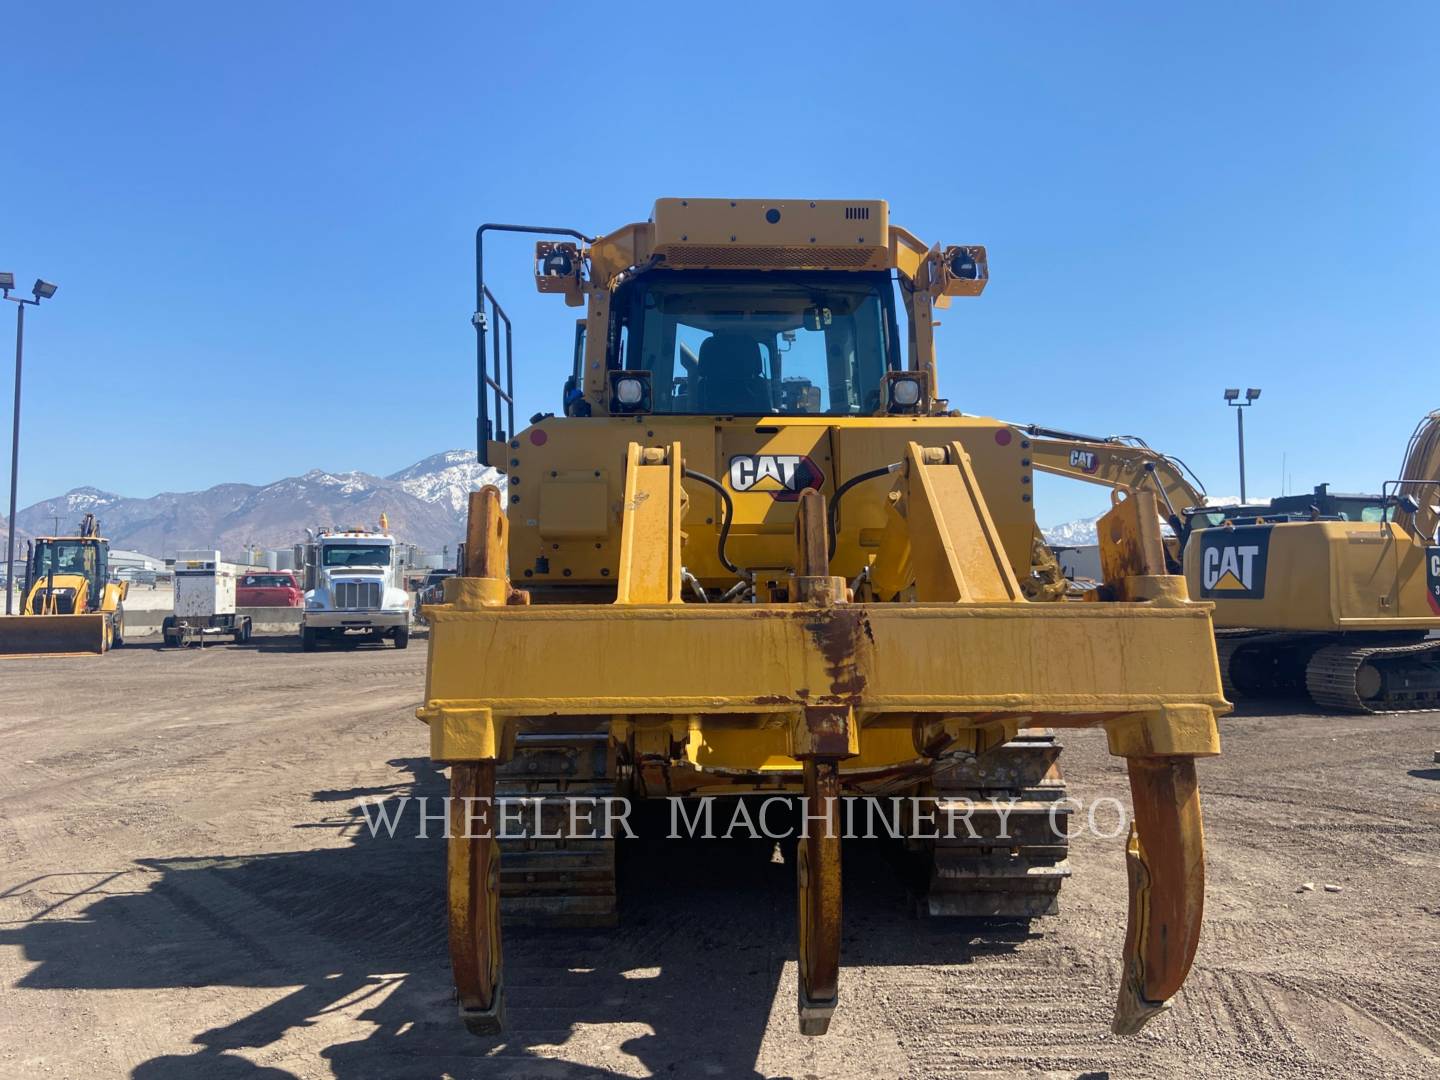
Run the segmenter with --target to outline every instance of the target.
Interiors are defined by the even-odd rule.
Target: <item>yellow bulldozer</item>
[[[1101,525],[1105,594],[1080,603],[1034,584],[1045,569],[1036,537],[1029,438],[1005,422],[956,412],[938,395],[934,311],[983,290],[989,275],[984,247],[928,245],[891,221],[885,201],[659,199],[650,218],[595,238],[573,229],[487,224],[475,233],[479,457],[505,473],[506,486],[473,493],[461,573],[444,584],[444,602],[424,608],[432,631],[423,705],[433,759],[450,767],[448,866],[450,951],[462,1020],[476,1033],[500,1030],[505,1006],[500,913],[558,924],[614,922],[614,801],[669,798],[697,816],[699,801],[783,795],[804,809],[796,844],[799,1030],[823,1035],[840,996],[842,820],[860,799],[910,797],[912,818],[953,822],[961,805],[998,794],[1016,813],[980,815],[978,828],[914,827],[905,836],[927,863],[932,913],[1040,915],[1052,910],[1066,866],[1054,729],[1098,727],[1128,767],[1135,815],[1128,842],[1129,916],[1113,1030],[1134,1033],[1180,989],[1197,947],[1203,896],[1203,840],[1195,758],[1219,753],[1216,716],[1225,713],[1209,609],[1167,568],[1153,492],[1119,498]],[[498,233],[536,234],[535,286],[583,309],[560,415],[538,415],[516,428],[509,318],[484,281],[484,239]],[[508,803],[532,800],[536,830],[506,836]],[[577,805],[600,802],[602,823],[577,829]]]
[[[1175,535],[1167,540],[1174,572],[1181,557],[1190,595],[1213,602],[1220,665],[1227,698],[1305,695],[1323,707],[1361,713],[1429,709],[1440,705],[1440,636],[1440,590],[1440,410],[1423,416],[1410,438],[1399,475],[1374,494],[1338,494],[1321,484],[1308,494],[1277,497],[1263,504],[1206,505],[1204,489],[1182,464],[1129,437],[1102,439],[1035,427],[1022,429],[1034,438],[1034,465],[1040,470],[1131,491],[1155,491]]]
[[[103,653],[124,642],[124,599],[129,585],[109,580],[109,541],[99,535],[99,526],[93,514],[85,514],[76,535],[40,537],[28,542],[20,601],[19,614],[0,617],[0,655]]]

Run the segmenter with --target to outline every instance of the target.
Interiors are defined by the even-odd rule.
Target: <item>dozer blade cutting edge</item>
[[[102,654],[109,648],[109,615],[102,613],[89,614],[0,616],[0,656]]]

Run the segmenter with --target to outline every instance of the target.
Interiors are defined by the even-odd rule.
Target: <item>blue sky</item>
[[[1284,454],[1292,488],[1375,489],[1398,470],[1405,439],[1420,412],[1439,406],[1436,233],[1440,218],[1436,45],[1440,9],[1431,4],[929,4],[921,17],[872,5],[279,4],[215,5],[21,5],[7,13],[0,48],[7,116],[0,140],[0,269],[59,282],[58,297],[28,317],[21,505],[84,483],[131,495],[282,477],[314,467],[390,472],[439,449],[473,444],[472,232],[482,219],[553,223],[598,233],[644,217],[658,195],[886,197],[894,219],[928,240],[987,244],[993,281],[981,299],[956,302],[940,331],[942,391],[962,410],[1095,433],[1134,433],[1190,462],[1213,494],[1237,492],[1233,417],[1220,398],[1227,384],[1265,389],[1246,420],[1251,494],[1278,494]],[[521,412],[558,409],[574,313],[531,287],[526,240],[494,245],[495,287],[515,317]],[[1101,509],[1100,490],[1049,482],[1038,489],[1042,524]],[[0,319],[0,426],[8,437],[12,307]]]

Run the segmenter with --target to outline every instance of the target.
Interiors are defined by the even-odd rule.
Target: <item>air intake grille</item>
[[[667,247],[666,264],[679,267],[758,267],[763,268],[816,267],[864,268],[877,258],[876,248],[867,246],[846,247],[812,246],[757,247],[738,245],[678,245]]]
[[[845,216],[846,220],[868,220],[870,215],[870,208],[861,206],[859,207],[847,207],[845,210]]]
[[[378,582],[340,582],[334,586],[335,607],[339,609],[358,610],[372,610],[380,608],[381,586]]]

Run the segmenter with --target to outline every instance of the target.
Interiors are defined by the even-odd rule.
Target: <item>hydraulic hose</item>
[[[720,527],[718,538],[718,556],[721,563],[727,570],[739,577],[744,577],[740,570],[727,558],[726,545],[734,515],[733,501],[730,495],[720,483],[712,477],[688,468],[682,468],[682,477],[695,480],[713,489],[721,498],[724,508],[724,517]]]
[[[860,483],[896,472],[903,467],[903,462],[896,462],[887,466],[867,471],[850,478],[837,488],[828,508],[828,522],[829,540],[828,555],[833,558],[836,550],[837,542],[836,526],[839,504],[845,493]]]

